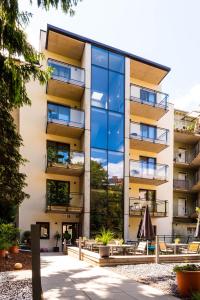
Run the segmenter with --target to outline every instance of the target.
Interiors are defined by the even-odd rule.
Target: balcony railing
[[[200,142],[198,142],[195,146],[191,154],[191,160],[197,161],[198,158],[199,160],[200,152]]]
[[[48,66],[52,67],[53,69],[53,71],[51,75],[52,79],[81,86],[84,86],[85,82],[85,74],[84,69],[64,63],[60,62],[50,59],[48,59]]]
[[[78,213],[82,212],[83,208],[83,194],[75,193],[71,193],[62,198],[63,199],[58,199],[56,196],[51,194],[46,197],[47,200],[46,205],[47,203],[46,210],[48,212],[65,213]]]
[[[137,102],[160,108],[167,109],[168,109],[169,105],[168,100],[168,94],[149,89],[136,85],[131,84],[131,100]]]
[[[130,138],[134,139],[147,141],[160,144],[164,144],[167,145],[169,140],[169,130],[157,127],[155,127],[148,125],[145,124],[145,125],[139,123],[133,122],[131,122],[130,127]]]
[[[130,163],[130,177],[133,177],[160,180],[167,181],[168,179],[168,166],[163,164],[150,163],[148,162],[131,160]]]
[[[174,125],[174,130],[177,132],[192,134],[200,134],[200,128],[199,124],[197,120],[192,121],[188,120],[176,120],[175,118]]]
[[[84,112],[80,110],[66,107],[63,108],[64,112],[59,111],[60,106],[58,105],[50,105],[55,108],[52,109],[49,105],[48,108],[48,123],[54,123],[56,124],[69,126],[71,127],[84,128]]]
[[[152,217],[166,217],[167,215],[168,205],[168,201],[164,200],[151,200],[149,201],[145,199],[135,198],[129,198],[129,212],[130,216],[142,216],[144,213],[146,207],[148,204],[149,210],[149,211]]]
[[[173,185],[174,189],[181,190],[190,190],[192,186],[192,182],[188,180],[186,180],[174,179],[173,181]]]
[[[192,156],[191,152],[187,151],[185,151],[183,155],[181,152],[175,152],[174,155],[174,163],[181,164],[187,164],[191,163]]]
[[[47,167],[50,167],[74,169],[82,168],[84,165],[84,153],[82,152],[76,151],[72,151],[64,153],[61,156],[58,152],[57,154],[55,153],[52,154],[50,150],[50,154],[47,155]],[[48,148],[47,151],[48,153]]]

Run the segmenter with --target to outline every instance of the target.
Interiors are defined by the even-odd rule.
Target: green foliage
[[[37,0],[37,2],[38,6],[43,8],[47,10],[49,10],[52,6],[52,8],[56,8],[56,9],[60,7],[64,11],[62,12],[68,13],[72,16],[73,16],[75,12],[73,8],[80,2],[83,0]],[[30,0],[31,4],[33,1],[34,0]]]
[[[71,239],[71,234],[67,231],[66,230],[63,236],[65,240],[66,238],[67,241]]]
[[[114,237],[114,235],[112,231],[108,230],[107,230],[103,227],[100,232],[96,237],[95,239],[97,242],[101,242],[104,244],[102,245],[107,245]]]
[[[61,234],[57,231],[54,236],[54,238],[56,241],[56,248],[58,246],[58,242],[61,238]]]
[[[102,166],[99,162],[91,160],[91,186],[95,188],[99,188],[106,185],[107,183],[107,172]]]
[[[174,273],[175,272],[188,271],[200,271],[200,265],[190,264],[189,264],[182,266],[178,266],[178,265],[173,268]]]
[[[16,245],[18,241],[17,240],[19,233],[19,229],[17,228],[12,224],[2,224],[4,223],[0,224],[0,249],[2,250],[6,249],[6,250],[12,245]]]
[[[192,296],[191,300],[200,300],[200,292],[195,292],[197,293],[193,293]]]

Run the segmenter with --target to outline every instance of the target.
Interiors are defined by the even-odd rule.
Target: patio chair
[[[134,252],[134,254],[138,254],[143,255],[141,254],[146,254],[147,241],[146,243],[146,241],[143,241],[139,242],[139,243]]]
[[[199,243],[189,243],[187,249],[183,248],[180,249],[181,254],[197,254],[199,253],[200,245]]]
[[[159,242],[160,252],[166,254],[170,254],[174,253],[173,249],[172,249],[168,247],[167,247],[165,242]]]

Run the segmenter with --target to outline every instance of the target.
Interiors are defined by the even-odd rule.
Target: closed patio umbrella
[[[194,237],[196,238],[200,238],[200,217],[198,216],[197,222],[196,229]]]
[[[151,217],[149,211],[148,204],[145,209],[144,215],[142,221],[141,219],[141,223],[138,233],[138,237],[147,240],[152,240],[156,237],[155,236],[151,220]]]

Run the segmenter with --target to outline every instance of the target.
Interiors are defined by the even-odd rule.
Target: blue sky
[[[71,17],[64,14],[60,10],[56,11],[55,9],[47,13],[33,5],[29,6],[29,0],[20,0],[21,8],[33,13],[33,17],[26,31],[30,42],[38,49],[39,33],[40,28],[46,30],[47,23],[57,26],[76,33],[135,54],[168,66],[172,69],[168,76],[163,80],[163,91],[170,94],[170,102],[173,102],[177,108],[189,110],[200,110],[200,35],[199,31],[200,27],[200,0],[194,0],[191,1],[187,0],[84,0],[77,6],[75,16]]]

